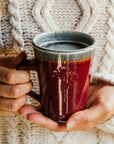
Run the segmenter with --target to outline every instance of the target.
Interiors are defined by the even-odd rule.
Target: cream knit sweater
[[[92,35],[97,40],[97,44],[92,72],[92,78],[91,83],[97,82],[98,79],[102,80],[107,81],[114,84],[114,0],[1,0],[2,12],[2,18],[0,28],[0,42],[2,45],[1,50],[10,55],[16,54],[16,50],[20,50],[24,49],[27,53],[29,58],[34,56],[32,43],[31,42],[33,37],[41,33],[46,31],[67,30],[73,30],[78,31],[85,32]],[[0,144],[114,144],[114,117],[113,117],[104,123],[91,130],[85,132],[81,131],[64,132],[58,133],[52,131],[48,129],[44,128],[26,120],[24,117],[17,115],[10,116],[0,116]],[[36,73],[32,72],[31,77],[34,82],[34,87],[35,91],[39,91],[37,82],[36,81],[37,78]],[[28,103],[36,104],[38,103],[31,98],[29,98]]]

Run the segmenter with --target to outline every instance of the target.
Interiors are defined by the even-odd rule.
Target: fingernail
[[[67,128],[70,129],[74,128],[76,124],[76,121],[72,121],[67,123]]]

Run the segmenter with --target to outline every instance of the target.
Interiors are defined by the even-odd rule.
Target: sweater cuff
[[[99,82],[97,81],[102,81],[107,82],[113,85],[114,85],[114,74],[110,73],[100,73],[96,72],[93,76],[92,74],[91,84],[94,84]],[[110,119],[103,123],[97,126],[96,127],[109,133],[110,133],[114,134],[114,117],[113,115]]]
[[[114,85],[114,74],[110,73],[99,73],[97,72],[91,76],[91,84],[94,84],[99,82],[97,81],[102,81],[110,83],[110,84]]]
[[[104,131],[109,133],[114,134],[114,116],[112,117],[108,120],[102,124],[101,124],[97,126],[96,127]]]

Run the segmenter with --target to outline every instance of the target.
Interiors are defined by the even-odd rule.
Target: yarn
[[[20,17],[18,7],[18,0],[9,0],[9,4],[10,2],[9,7],[9,11],[11,15],[10,19],[10,23],[12,26],[12,36],[15,41],[14,44],[14,49],[16,46],[16,49],[20,49],[19,50],[23,48],[24,46],[23,40],[22,37],[22,32],[20,24]]]
[[[12,55],[16,55],[19,50],[26,50],[28,58],[34,57],[32,42],[32,38],[41,33],[41,32],[45,32],[61,30],[71,30],[85,32],[92,35],[96,39],[97,43],[94,60],[92,71],[92,76],[91,83],[97,82],[97,80],[102,80],[114,84],[114,71],[113,64],[112,60],[114,59],[113,51],[114,43],[114,12],[113,14],[114,6],[114,1],[112,0],[56,0],[1,0],[2,10],[2,18],[0,27],[1,31],[0,36],[2,46],[3,44],[2,50],[7,54]],[[113,117],[109,120],[93,129],[86,132],[78,131],[58,133],[52,131],[48,129],[44,128],[26,120],[27,119],[18,115],[14,115],[12,116],[0,116],[0,144],[56,144],[84,144],[82,143],[92,144],[105,143],[105,139],[111,144],[114,142],[113,138],[114,130],[114,119]],[[37,81],[37,75],[35,72],[31,72],[31,78],[34,84],[34,90],[39,93],[39,85]],[[35,105],[39,104],[31,98],[29,98],[31,104]],[[109,140],[107,140],[107,136],[111,136]]]

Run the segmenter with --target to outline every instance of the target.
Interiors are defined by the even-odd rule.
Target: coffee
[[[70,50],[68,51],[77,50],[82,48],[86,48],[88,45],[84,43],[74,42],[54,42],[56,43],[52,42],[54,43],[47,43],[46,45],[46,43],[40,46],[46,49],[60,51],[65,51],[68,50],[66,51]]]

